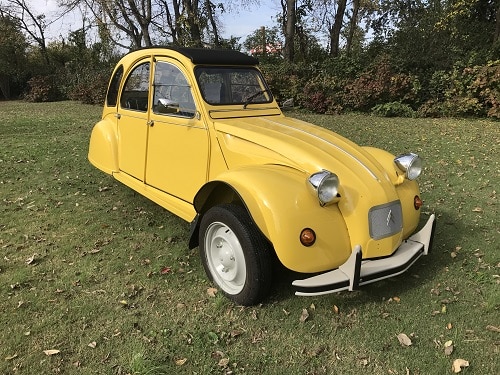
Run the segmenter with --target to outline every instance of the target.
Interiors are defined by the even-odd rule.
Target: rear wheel
[[[272,248],[267,240],[261,233],[250,217],[248,213],[243,207],[232,204],[211,207],[201,219],[200,228],[200,254],[205,271],[209,277],[223,293],[236,303],[242,305],[252,305],[260,302],[268,293],[272,278],[272,258],[271,254]]]

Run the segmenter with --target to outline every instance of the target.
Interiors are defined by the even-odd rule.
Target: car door
[[[207,179],[209,148],[209,139],[207,129],[197,109],[188,76],[176,62],[167,58],[156,58],[154,62],[154,76],[152,84],[152,107],[150,116],[147,146],[146,175],[146,183],[183,200],[192,203],[195,194]]]
[[[121,92],[117,115],[118,121],[118,158],[120,171],[124,172],[144,182],[148,126],[149,90],[151,59],[149,58],[137,62],[130,71],[126,79]]]

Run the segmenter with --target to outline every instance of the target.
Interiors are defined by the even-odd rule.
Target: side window
[[[123,66],[120,66],[116,71],[113,76],[110,83],[107,94],[106,99],[106,105],[110,107],[116,106],[117,102],[119,87],[122,79],[123,73]]]
[[[149,86],[149,79],[150,65],[149,62],[143,63],[134,68],[134,69],[128,76],[121,95],[120,102],[120,107],[143,112],[146,112],[148,108]]]
[[[183,73],[175,66],[169,63],[163,62],[157,62],[155,66],[155,70],[153,86],[154,87],[153,106],[154,113],[192,118],[195,116],[196,110],[190,87]]]

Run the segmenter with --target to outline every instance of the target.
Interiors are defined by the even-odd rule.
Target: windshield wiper
[[[268,89],[264,89],[259,91],[247,98],[245,102],[244,101],[243,109],[247,109],[246,108],[253,100],[254,99],[259,96],[265,93],[270,92]]]

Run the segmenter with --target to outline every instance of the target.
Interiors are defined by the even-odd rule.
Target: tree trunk
[[[346,49],[347,55],[350,55],[355,32],[358,24],[358,13],[360,4],[360,0],[353,0],[353,9],[351,19],[350,21],[349,32],[346,45]]]
[[[206,9],[209,20],[212,27],[212,31],[214,40],[214,43],[215,47],[220,47],[220,38],[218,32],[218,28],[214,17],[215,7],[211,1],[210,0],[206,0]]]
[[[330,29],[330,55],[333,57],[337,57],[339,54],[340,32],[341,32],[344,15],[346,8],[347,0],[339,0],[338,7],[333,26]]]
[[[296,2],[295,0],[286,0],[286,10],[285,33],[285,37],[284,56],[287,61],[293,61],[294,57],[294,47],[296,16],[295,10]]]
[[[9,76],[4,74],[0,74],[0,91],[3,95],[6,100],[9,100],[10,98],[10,87]]]
[[[186,11],[187,15],[187,23],[189,28],[191,39],[191,44],[196,47],[202,47],[201,32],[198,23],[198,0],[183,0],[184,7]]]
[[[500,1],[496,12],[496,26],[494,38],[494,43],[496,43],[499,41],[500,37]]]

